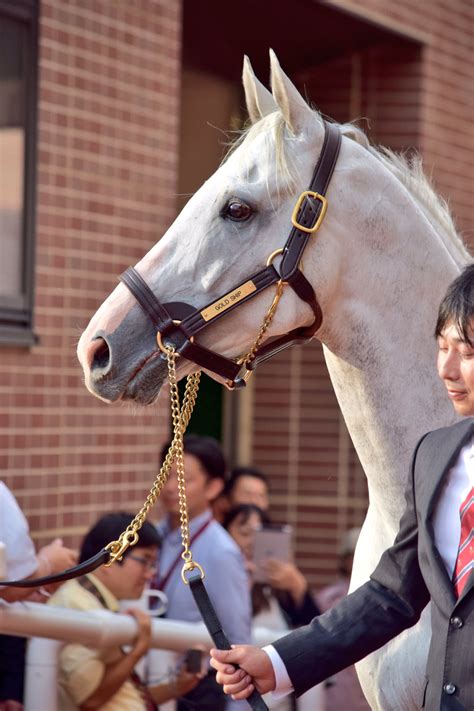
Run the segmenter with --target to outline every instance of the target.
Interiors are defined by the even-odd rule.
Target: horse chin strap
[[[317,232],[325,216],[328,204],[325,195],[337,161],[341,142],[341,134],[336,125],[324,121],[325,135],[322,149],[309,188],[300,195],[295,205],[291,218],[292,228],[285,246],[269,255],[265,268],[255,273],[215,301],[198,310],[183,302],[162,304],[138,272],[131,266],[120,277],[152,322],[155,329],[158,348],[166,354],[171,346],[176,353],[204,369],[217,375],[229,389],[243,388],[258,364],[266,360],[291,345],[304,343],[310,340],[321,325],[323,316],[313,288],[300,269],[299,265],[305,248],[311,236]],[[254,342],[247,354],[235,360],[230,359],[204,347],[195,341],[195,336],[210,324],[241,304],[249,300],[273,284],[277,285],[275,296]],[[297,328],[262,345],[262,341],[275,313],[285,286],[290,286],[297,295],[311,307],[315,319],[310,326]],[[273,262],[277,256],[281,256],[279,272],[274,268]]]

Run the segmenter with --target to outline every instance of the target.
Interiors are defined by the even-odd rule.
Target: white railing
[[[20,636],[31,637],[27,652],[24,711],[57,711],[57,677],[59,652],[64,643],[70,641],[94,647],[120,646],[132,643],[137,633],[137,622],[129,615],[117,614],[104,610],[95,610],[86,612],[47,606],[35,603],[20,603],[10,604],[0,602],[0,633]],[[181,622],[159,618],[152,620],[151,647],[178,652],[182,652],[196,645],[213,646],[204,625]],[[261,627],[254,629],[254,642],[260,646],[270,643],[285,633]]]

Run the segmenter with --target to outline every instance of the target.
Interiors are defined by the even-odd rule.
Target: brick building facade
[[[239,80],[242,55],[248,52],[262,81],[268,72],[267,47],[274,46],[286,71],[319,109],[340,121],[368,116],[370,137],[395,149],[419,149],[439,191],[449,200],[459,227],[469,242],[473,228],[472,199],[472,4],[463,0],[414,3],[404,0],[357,0],[297,1],[290,13],[286,2],[274,2],[272,17],[260,17],[255,2],[241,2],[237,18],[234,9],[214,0],[197,3],[161,0],[105,1],[41,0],[39,14],[34,291],[32,330],[39,341],[33,345],[15,343],[10,326],[0,345],[0,475],[17,495],[39,544],[59,534],[72,543],[99,514],[114,507],[136,510],[154,474],[159,448],[168,431],[167,400],[146,411],[102,404],[84,390],[74,345],[90,317],[116,283],[116,275],[144,254],[173,220],[177,207],[176,193],[191,193],[217,165],[222,149],[212,123],[224,129],[241,121],[243,104]],[[224,442],[233,463],[252,462],[270,473],[274,517],[291,522],[297,529],[297,559],[316,586],[334,577],[337,540],[346,527],[362,522],[367,504],[365,480],[344,425],[325,368],[318,343],[280,355],[260,368],[249,393],[221,395]],[[0,1],[0,17],[24,23],[11,7],[37,7],[35,1]],[[253,22],[243,21],[253,11]]]

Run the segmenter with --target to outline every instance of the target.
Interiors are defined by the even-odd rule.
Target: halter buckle
[[[322,195],[316,192],[307,190],[301,193],[294,207],[291,219],[292,225],[299,230],[309,234],[315,233],[319,228],[326,213],[327,207],[327,199]],[[299,223],[297,219],[299,211],[303,202],[308,197],[321,201],[321,209],[318,217],[315,223],[312,227],[307,227]]]

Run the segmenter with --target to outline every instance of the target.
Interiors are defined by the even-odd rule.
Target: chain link
[[[263,338],[273,319],[279,302],[282,295],[285,283],[281,280],[279,280],[274,298],[269,308],[255,340],[249,351],[245,356],[241,356],[238,361],[239,364],[243,364],[248,369],[254,359],[263,339]]]
[[[159,496],[169,474],[172,464],[176,461],[181,536],[183,550],[181,554],[184,564],[181,575],[184,582],[187,583],[185,573],[197,567],[203,578],[204,573],[200,565],[193,560],[190,548],[189,520],[187,504],[184,465],[184,435],[196,401],[200,379],[200,371],[188,376],[182,406],[180,404],[176,366],[177,355],[174,346],[165,346],[164,350],[167,358],[173,438],[168,451],[143,506],[120,537],[106,546],[110,553],[110,561],[105,565],[110,565],[117,560],[121,560],[126,550],[138,542],[138,533],[146,519],[149,512]],[[248,353],[237,361],[248,368],[254,359],[265,334],[272,321],[282,294],[285,283],[281,279],[277,284],[276,292],[255,340]]]
[[[138,540],[138,533],[146,519],[149,512],[159,496],[169,474],[172,464],[176,460],[177,466],[179,503],[183,549],[182,556],[186,563],[192,563],[192,555],[189,549],[189,526],[184,475],[183,438],[194,408],[199,387],[200,377],[200,371],[191,375],[187,378],[182,406],[180,407],[178,384],[176,373],[176,361],[177,355],[173,347],[166,348],[173,429],[173,438],[168,451],[146,499],[141,509],[118,539],[108,544],[107,549],[110,553],[112,559],[105,565],[110,565],[116,560],[121,560],[128,547],[136,544]]]

